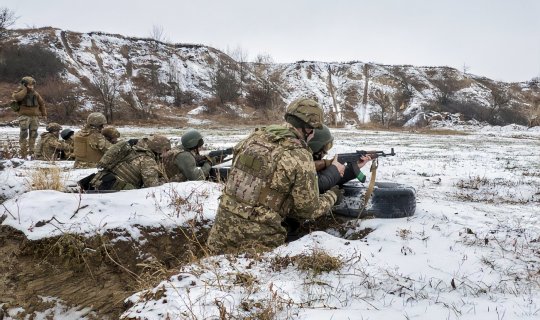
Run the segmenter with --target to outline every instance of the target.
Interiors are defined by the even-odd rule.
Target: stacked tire
[[[359,217],[372,216],[378,218],[400,218],[413,216],[416,208],[416,193],[414,188],[403,184],[388,182],[377,182],[374,189],[370,200],[365,210],[360,215],[360,210],[363,204],[363,198],[367,190],[367,186],[359,183],[354,182],[343,185],[344,193],[344,201],[333,209],[334,214],[349,217]]]

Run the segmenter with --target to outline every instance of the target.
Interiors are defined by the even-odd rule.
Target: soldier
[[[62,128],[59,124],[52,122],[54,123],[49,123],[46,127],[47,132],[45,132],[40,135],[40,139],[36,145],[34,152],[36,159],[52,161],[53,160],[58,160],[62,152],[69,147],[63,142],[59,140],[60,131]]]
[[[273,125],[259,129],[235,146],[233,162],[226,186],[221,197],[214,224],[210,232],[207,244],[211,250],[217,253],[232,251],[250,246],[269,248],[279,246],[285,242],[287,230],[282,226],[282,221],[288,216],[304,219],[314,219],[328,212],[342,194],[337,187],[319,196],[315,167],[307,143],[312,137],[314,128],[322,128],[323,112],[317,101],[302,98],[292,102],[288,107],[285,115],[286,125]]]
[[[74,135],[74,149],[75,159],[74,168],[93,168],[112,144],[101,134],[103,127],[106,123],[106,119],[104,115],[96,111],[88,116],[86,125]]]
[[[181,138],[182,149],[178,148],[174,148],[166,153],[162,156],[165,171],[170,182],[180,182],[198,180],[204,180],[208,177],[211,167],[213,164],[212,159],[200,155],[199,152],[200,148],[205,144],[202,135],[196,130],[188,130]]]
[[[38,116],[47,117],[47,115],[44,101],[37,91],[34,88],[36,81],[31,77],[27,76],[22,78],[21,83],[17,91],[13,92],[12,96],[19,106],[18,116],[20,131],[20,137],[19,141],[22,157],[25,159],[29,152],[32,153],[34,149],[35,142],[38,136],[37,132],[39,125],[39,121]]]
[[[114,127],[112,126],[108,126],[103,129],[101,133],[103,134],[108,141],[112,144],[116,144],[121,135],[120,134],[118,130]]]
[[[133,147],[126,141],[118,143],[109,149],[98,163],[98,167],[102,169],[94,176],[90,182],[90,189],[101,190],[124,190],[135,189],[158,186],[165,182],[164,176],[160,169],[156,160],[161,154],[171,149],[171,145],[169,139],[160,135],[154,135],[149,138],[140,139]]]
[[[318,180],[319,192],[323,193],[328,190],[337,185],[341,185],[355,178],[364,183],[367,177],[359,170],[364,166],[372,159],[368,156],[364,156],[355,163],[350,163],[346,166],[337,161],[337,156],[332,159],[323,159],[331,148],[332,148],[334,139],[328,127],[324,125],[322,129],[315,129],[314,137],[308,143],[309,146],[313,153],[313,158],[317,172]]]
[[[74,142],[73,138],[74,132],[72,129],[68,128],[61,130],[60,135],[64,141],[66,148],[61,154],[61,159],[66,160],[74,160]]]

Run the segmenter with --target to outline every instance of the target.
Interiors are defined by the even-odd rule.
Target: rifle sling
[[[359,211],[357,218],[358,219],[360,219],[363,213],[366,208],[371,196],[373,192],[374,187],[376,178],[376,171],[378,167],[378,160],[377,158],[372,161],[372,162],[370,170],[371,172],[370,182],[366,193],[364,197],[363,205]]]

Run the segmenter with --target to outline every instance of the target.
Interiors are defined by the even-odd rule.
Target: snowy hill
[[[245,98],[249,95],[249,89],[263,86],[270,83],[278,101],[271,105],[275,108],[282,108],[290,101],[297,97],[306,95],[316,97],[323,106],[331,122],[362,123],[384,119],[401,125],[418,113],[429,107],[443,111],[468,113],[472,116],[489,118],[489,113],[502,108],[508,108],[522,113],[525,120],[538,105],[539,90],[538,83],[502,83],[447,67],[392,66],[361,62],[315,62],[305,61],[282,64],[235,61],[224,53],[208,46],[164,43],[150,39],[140,39],[96,32],[90,33],[78,33],[51,28],[10,31],[10,43],[21,44],[38,44],[53,51],[65,65],[64,79],[76,85],[80,99],[88,108],[95,106],[95,99],[89,92],[89,84],[103,74],[122,84],[119,88],[123,103],[141,109],[153,107],[171,107],[175,98],[175,88],[192,96],[193,100],[182,108],[192,109],[198,107],[214,95],[213,80],[221,64],[229,69],[242,84],[241,96]],[[248,102],[244,99],[238,101],[232,109],[239,114],[249,114]],[[517,122],[504,118],[502,122]],[[473,112],[469,109],[479,109]]]

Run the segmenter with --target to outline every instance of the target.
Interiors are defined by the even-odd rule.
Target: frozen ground
[[[277,319],[539,319],[540,313],[540,131],[511,126],[507,127],[464,128],[467,134],[444,135],[340,129],[334,131],[336,138],[333,152],[350,152],[358,149],[387,151],[393,146],[398,156],[381,159],[377,181],[393,181],[411,185],[417,189],[417,210],[415,216],[405,219],[380,219],[362,220],[350,226],[351,230],[374,229],[366,238],[359,240],[348,239],[331,230],[316,232],[260,256],[217,256],[186,266],[151,290],[137,293],[127,299],[132,305],[122,316],[126,319],[217,319],[224,316],[236,319],[272,315]],[[9,162],[0,174],[0,196],[9,199],[0,206],[0,215],[5,217],[4,223],[19,229],[32,239],[51,236],[63,232],[77,232],[88,235],[123,225],[133,239],[137,239],[139,225],[173,227],[191,218],[213,218],[221,186],[211,183],[170,184],[157,188],[103,195],[80,195],[49,191],[29,191],[28,177],[36,168],[51,165],[40,161]],[[343,264],[338,270],[319,273],[302,270],[288,258],[303,255],[314,255],[322,252],[337,257]],[[249,132],[245,130],[202,130],[210,149],[232,146]],[[66,181],[75,181],[93,170],[72,170],[69,163],[59,163]],[[151,129],[119,128],[125,137],[136,137],[148,133]],[[183,129],[156,129],[178,141]],[[59,309],[54,311],[58,318],[73,319],[82,317]],[[170,205],[179,197],[187,200],[180,212]],[[1,129],[0,138],[17,135],[14,129]],[[18,311],[10,310],[12,317]]]

